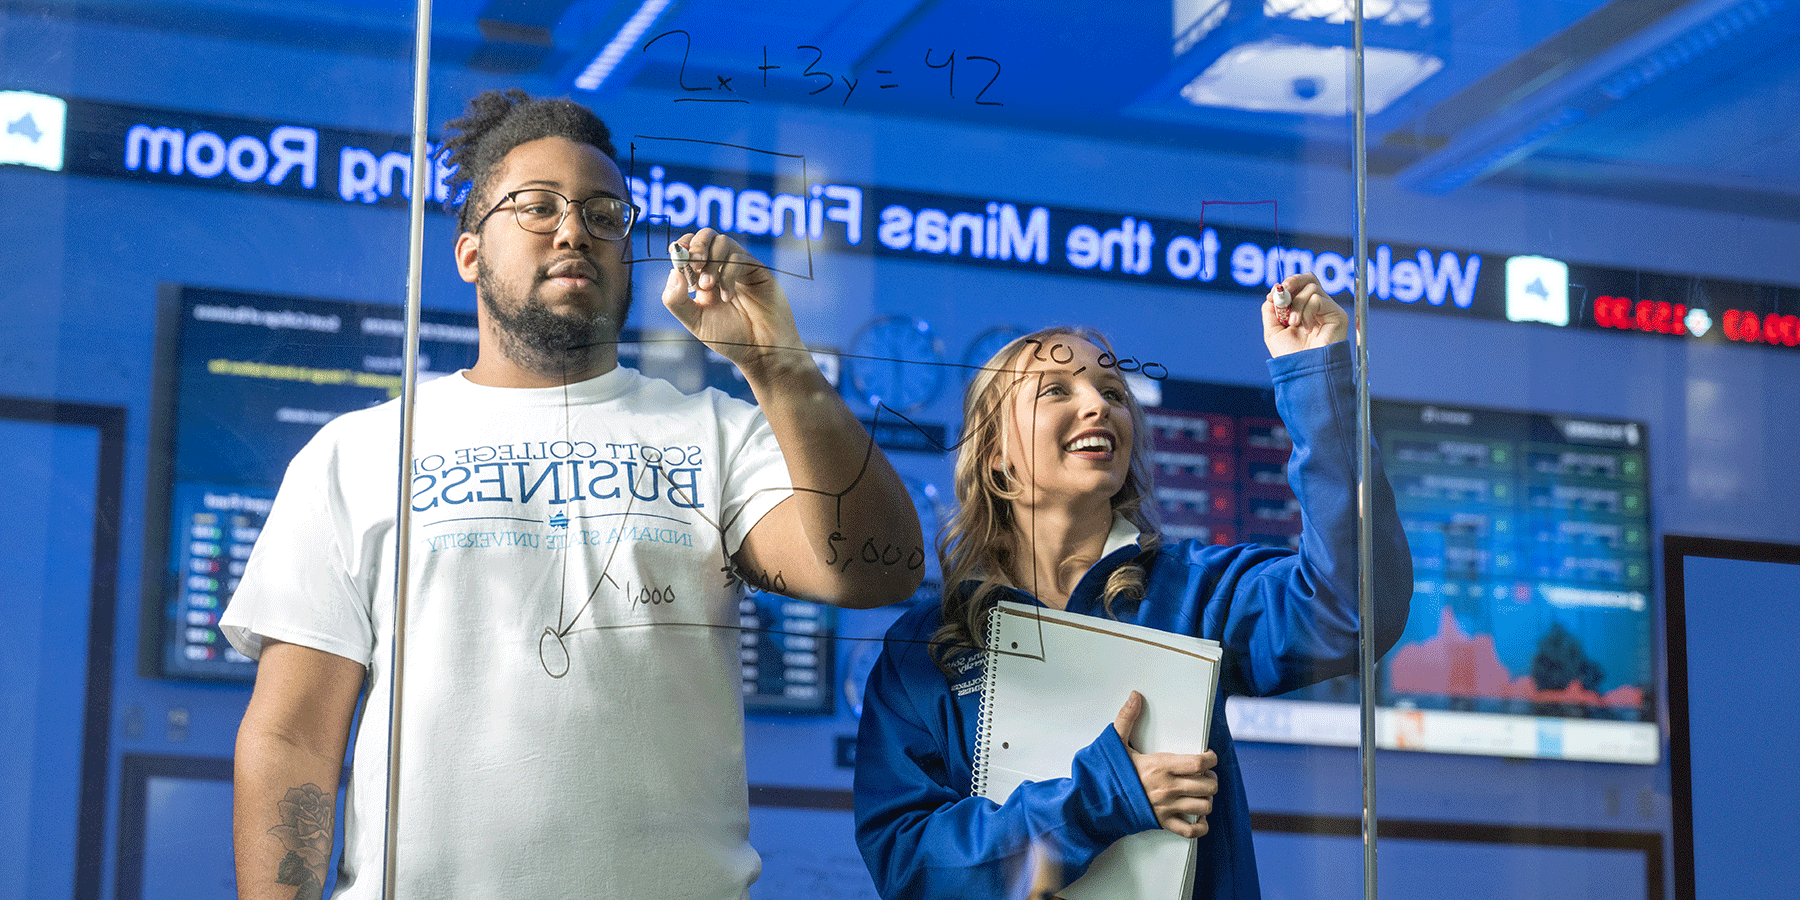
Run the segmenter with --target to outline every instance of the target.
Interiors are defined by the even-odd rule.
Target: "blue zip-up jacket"
[[[1225,695],[1274,696],[1357,668],[1358,608],[1355,409],[1349,344],[1342,342],[1269,360],[1277,407],[1293,441],[1287,476],[1301,506],[1303,529],[1299,551],[1249,544],[1227,547],[1188,542],[1158,547],[1149,561],[1146,597],[1122,617],[1139,625],[1218,640],[1226,651],[1210,729],[1219,787],[1199,850],[1193,898],[1251,900],[1260,896],[1242,776],[1223,711]],[[1080,876],[1098,853],[1122,836],[1159,827],[1124,746],[1109,722],[1070,723],[1070,728],[1095,729],[1098,736],[1073,759],[1071,778],[1023,784],[1001,805],[970,793],[982,670],[979,654],[964,655],[951,679],[933,662],[929,641],[942,620],[939,606],[909,610],[890,630],[866,687],[858,738],[855,792],[856,839],[880,896],[889,900],[955,900],[1022,897],[1031,874],[1023,871],[1034,844],[1061,866],[1063,884]],[[1411,558],[1379,457],[1372,453],[1376,622],[1370,636],[1384,654],[1404,630],[1412,588]],[[1099,594],[1110,572],[1141,553],[1135,539],[1114,535],[1113,548],[1078,581],[1067,611],[1104,616]],[[1037,602],[1023,591],[1004,589],[998,598]]]

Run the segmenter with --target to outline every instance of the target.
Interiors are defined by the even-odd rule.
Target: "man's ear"
[[[472,232],[462,232],[457,239],[454,252],[459,275],[466,283],[476,283],[478,275],[479,236]]]

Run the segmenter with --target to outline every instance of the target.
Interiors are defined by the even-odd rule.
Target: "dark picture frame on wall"
[[[1663,536],[1672,824],[1672,870],[1675,899],[1793,896],[1800,892],[1800,870],[1791,853],[1791,804],[1782,804],[1780,795],[1795,796],[1794,779],[1785,774],[1800,733],[1800,685],[1782,663],[1794,659],[1800,624],[1793,611],[1800,598],[1800,545],[1674,535]]]

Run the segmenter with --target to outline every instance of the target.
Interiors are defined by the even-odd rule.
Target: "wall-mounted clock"
[[[894,315],[875,319],[865,325],[852,342],[846,362],[852,393],[872,408],[886,407],[903,413],[917,410],[937,398],[944,380],[945,359],[942,345],[925,321],[910,316]]]
[[[984,330],[970,342],[963,355],[963,379],[968,381],[1001,349],[1013,340],[1027,333],[1023,328],[1010,325],[999,325]]]

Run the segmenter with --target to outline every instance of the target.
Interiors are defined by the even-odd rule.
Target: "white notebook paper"
[[[973,793],[1001,803],[1023,782],[1070,777],[1074,754],[1091,742],[1102,726],[1113,721],[1133,689],[1147,700],[1130,745],[1141,752],[1200,753],[1206,749],[1221,652],[1217,642],[1110,620],[1001,600],[990,615],[982,705],[978,726]],[[1188,900],[1194,869],[1194,840],[1159,829],[1126,836],[1101,853],[1082,877],[1054,895],[1065,900]]]

